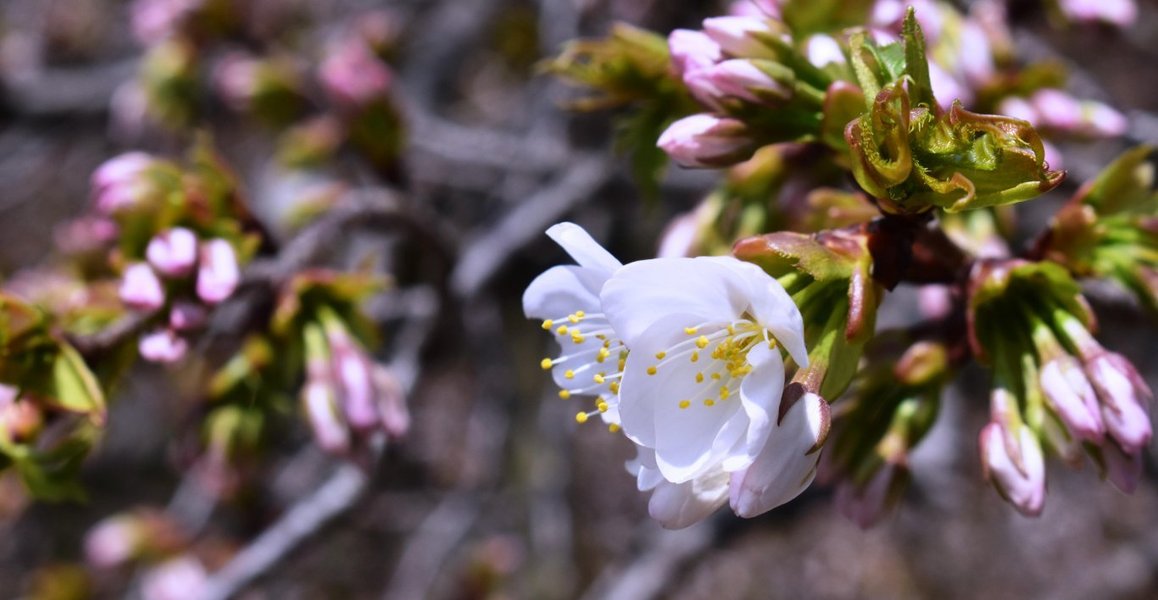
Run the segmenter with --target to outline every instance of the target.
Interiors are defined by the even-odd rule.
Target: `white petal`
[[[654,450],[641,446],[637,446],[637,456],[625,464],[626,470],[637,478],[637,486],[640,491],[650,491],[664,481],[655,462]]]
[[[752,372],[745,376],[740,388],[740,397],[744,411],[748,418],[748,426],[744,442],[724,463],[725,470],[734,471],[744,469],[754,461],[765,445],[777,417],[785,380],[784,366],[778,350],[771,349],[762,343],[748,351],[748,361],[754,367]]]
[[[549,269],[534,279],[525,291],[523,298],[524,312],[528,318],[551,319],[567,315],[579,310],[595,313],[599,311],[599,292],[606,279],[599,271],[572,266],[557,266]]]
[[[653,325],[650,335],[629,354],[626,361],[619,396],[619,411],[624,434],[639,445],[654,449],[656,428],[654,405],[656,398],[672,394],[685,394],[672,402],[679,402],[689,391],[692,380],[683,381],[672,378],[669,368],[658,370],[656,375],[648,375],[647,368],[658,362],[653,358],[656,352],[667,349],[678,337],[686,337],[681,324],[695,318],[683,315],[669,315]]]
[[[761,453],[746,471],[733,474],[730,492],[731,505],[735,513],[742,517],[753,517],[788,502],[808,487],[814,477],[820,452],[808,453],[827,426],[827,405],[816,394],[805,394],[788,412],[780,425],[774,428]]]
[[[728,475],[722,471],[717,470],[703,477],[681,484],[662,482],[655,489],[649,502],[649,514],[666,528],[673,529],[685,528],[704,519],[725,503],[728,497]]]
[[[581,227],[572,223],[566,222],[554,225],[547,230],[546,234],[563,248],[580,266],[602,272],[608,276],[622,266],[621,262],[600,245]]]
[[[637,261],[622,268],[606,283],[601,294],[603,309],[620,338],[632,349],[637,343],[641,335],[659,319],[668,315],[679,314],[694,317],[689,325],[705,322],[729,323],[739,318],[748,304],[746,296],[749,287],[737,277],[735,270],[722,265],[716,259],[702,257],[698,258],[671,258]]]
[[[735,270],[738,275],[748,286],[746,293],[749,304],[747,308],[761,325],[771,331],[800,367],[808,366],[808,361],[803,332],[803,320],[799,309],[778,281],[756,265],[730,257],[717,257],[712,259]]]

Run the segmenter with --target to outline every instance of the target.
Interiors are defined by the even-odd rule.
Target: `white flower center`
[[[575,384],[562,387],[559,393],[560,398],[567,399],[573,396],[595,396],[595,410],[577,413],[576,420],[584,424],[591,416],[607,412],[618,404],[619,387],[628,352],[625,346],[616,336],[604,313],[590,313],[580,310],[562,317],[543,320],[542,329],[554,332],[563,350],[559,357],[542,359],[540,366],[545,370],[563,367],[562,378]],[[608,428],[614,433],[621,427],[613,421]]]
[[[680,409],[688,409],[693,406],[714,407],[717,403],[727,401],[737,393],[744,377],[752,371],[753,367],[747,359],[749,351],[760,343],[767,342],[770,348],[776,348],[776,340],[765,328],[752,320],[745,318],[725,325],[707,324],[684,328],[683,333],[687,338],[656,354],[657,363],[647,368],[647,374],[653,376],[668,368],[677,368],[677,376],[686,375],[692,379],[687,396],[675,399]]]

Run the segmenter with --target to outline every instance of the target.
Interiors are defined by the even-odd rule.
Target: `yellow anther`
[[[735,335],[736,331],[733,325],[729,324],[726,328],[729,335]]]
[[[544,370],[550,370],[553,365],[552,359],[548,358],[543,358],[540,363],[541,368]]]
[[[556,330],[557,335],[566,335],[569,331],[568,327],[564,325],[560,325]]]
[[[585,311],[581,310],[577,310],[575,314],[580,319],[585,317]]]
[[[605,382],[605,378],[603,374],[595,374],[593,378],[595,383],[598,384],[602,384]]]
[[[570,398],[572,393],[568,390],[566,389],[562,389],[558,392],[558,396],[562,399],[566,400]]]
[[[656,366],[649,366],[646,371],[648,375],[654,375],[658,372]]]
[[[572,333],[571,338],[574,344],[582,344],[585,340],[584,336],[582,336],[577,330]]]
[[[690,362],[696,363],[699,359],[699,353],[695,351],[693,351],[690,358]]]
[[[569,369],[565,371],[564,376],[567,379],[573,379],[575,374],[573,370]]]
[[[684,331],[687,335],[694,335],[697,333],[698,329],[695,327],[686,327],[685,326]]]
[[[575,415],[575,420],[580,424],[586,423],[588,419],[588,414],[585,412],[580,412]]]
[[[697,372],[695,376],[695,381],[698,383],[702,383],[704,380],[704,376],[702,372]]]
[[[720,393],[719,393],[721,400],[726,400],[730,395],[730,390],[726,386],[720,387]]]
[[[776,344],[775,340],[769,340],[768,342],[768,346],[771,350],[776,348]]]
[[[554,323],[552,319],[543,320],[542,327],[545,330],[550,330],[553,326]]]
[[[661,360],[665,358],[666,356],[666,352],[662,351],[655,353],[655,356],[657,360]]]
[[[610,355],[610,351],[605,347],[598,350],[596,357],[596,361],[599,363],[603,363]]]
[[[576,314],[572,314],[567,317],[569,321],[573,324],[578,323],[581,319],[580,315]]]
[[[701,336],[695,341],[697,348],[703,349],[707,347],[710,342],[706,336]]]
[[[713,380],[717,380],[717,381],[721,379],[721,377],[719,373],[712,373],[711,375],[711,379]]]
[[[708,398],[703,401],[704,405],[710,407],[715,405],[715,401],[712,399]]]
[[[620,426],[616,423],[612,423],[608,425],[608,431],[611,433],[616,433],[620,430]]]
[[[620,386],[618,381],[612,381],[609,385],[609,387],[610,391],[614,394],[618,394]]]
[[[682,409],[686,409],[691,405],[690,401],[685,399],[686,400],[681,400],[678,404],[679,408]]]
[[[609,405],[606,401],[601,401],[596,405],[599,412],[604,413],[609,410]]]

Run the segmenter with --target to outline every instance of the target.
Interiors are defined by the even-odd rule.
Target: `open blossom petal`
[[[621,267],[622,263],[593,239],[584,229],[572,223],[565,222],[554,225],[547,230],[546,234],[557,243],[582,267],[598,271],[609,277],[614,271]]]
[[[809,393],[797,400],[772,431],[761,453],[746,470],[733,474],[730,489],[730,504],[735,513],[742,517],[753,517],[777,507],[794,498],[810,485],[815,475],[820,453],[815,447],[827,434],[829,423],[828,404],[816,394]]]
[[[667,529],[684,528],[704,519],[727,502],[729,475],[725,471],[717,469],[691,481],[677,484],[665,480],[658,470],[653,450],[639,446],[637,458],[628,464],[628,470],[636,475],[639,491],[653,492],[649,502],[649,515]]]

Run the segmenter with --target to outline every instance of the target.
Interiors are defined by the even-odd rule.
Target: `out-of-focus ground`
[[[413,196],[433,207],[454,229],[462,257],[483,267],[505,238],[519,245],[484,282],[459,285],[422,356],[422,374],[410,400],[414,425],[406,441],[389,449],[366,498],[250,589],[247,598],[637,598],[652,594],[674,598],[1152,598],[1158,596],[1158,477],[1152,456],[1138,493],[1128,497],[1099,482],[1092,467],[1076,472],[1051,463],[1046,511],[1037,520],[1020,517],[982,481],[976,458],[976,433],[985,420],[986,390],[982,370],[970,369],[950,391],[936,429],[914,454],[914,483],[896,516],[864,532],[834,511],[828,490],[816,488],[782,509],[748,522],[724,514],[686,531],[663,532],[646,517],[646,501],[621,466],[631,453],[628,442],[597,427],[574,424],[575,405],[559,400],[537,363],[549,350],[540,329],[521,315],[521,291],[535,274],[567,259],[541,235],[524,241],[504,234],[517,207],[543,193],[559,217],[580,222],[624,260],[648,257],[667,218],[691,207],[712,182],[710,176],[673,172],[656,203],[644,203],[615,160],[596,159],[598,181],[576,199],[555,200],[560,176],[603,151],[610,129],[604,116],[570,116],[556,105],[567,93],[512,56],[510,31],[531,31],[526,47],[539,53],[576,34],[601,35],[615,18],[663,30],[694,24],[721,8],[708,2],[666,3],[628,0],[459,0],[383,3],[335,0],[315,3],[314,18],[339,23],[363,9],[387,5],[408,18],[400,81],[407,111],[439,126],[415,127],[408,157]],[[7,276],[49,254],[56,224],[81,212],[88,200],[88,175],[102,160],[131,146],[111,135],[106,104],[98,101],[25,95],[55,85],[53,75],[97,71],[86,90],[99,98],[133,70],[121,67],[140,52],[128,36],[123,3],[82,0],[8,0],[0,6],[4,90],[0,98],[0,272]],[[115,403],[108,438],[84,471],[90,500],[82,504],[27,504],[9,481],[0,481],[0,598],[19,597],[81,559],[83,534],[101,517],[140,505],[166,506],[181,479],[178,440],[188,437],[189,402],[158,367],[141,367]],[[1108,30],[1051,30],[1031,3],[1016,3],[1019,30],[1083,70],[1074,86],[1091,88],[1125,112],[1158,113],[1158,7],[1145,1],[1138,25],[1124,38]],[[270,448],[250,492],[217,509],[200,542],[224,557],[258,533],[333,468],[329,460],[301,447],[310,443],[304,427],[285,447]],[[1158,387],[1158,326],[1129,304],[1100,293],[1101,339],[1133,359],[1153,387]],[[215,115],[208,128],[255,198],[271,198],[270,142],[229,115]],[[1119,148],[1104,143],[1093,149],[1064,148],[1072,173],[1089,175]],[[1074,187],[1073,183],[1023,214],[1023,229],[1031,232]],[[887,300],[881,323],[901,323],[914,305],[910,292]],[[551,168],[530,168],[526,150],[539,144],[566,156]],[[118,596],[127,586],[125,573],[95,575],[96,595]],[[165,140],[145,139],[130,147],[178,152]]]

